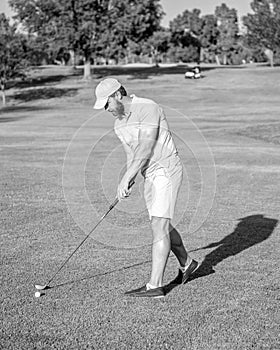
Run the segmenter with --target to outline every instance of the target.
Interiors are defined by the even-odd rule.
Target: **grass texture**
[[[1,312],[2,317],[0,349],[68,349],[142,349],[231,350],[279,349],[279,188],[280,68],[252,67],[204,69],[201,80],[185,80],[182,70],[155,70],[95,69],[92,81],[84,82],[79,75],[63,68],[45,68],[34,73],[33,79],[28,83],[11,87],[7,94],[8,106],[0,109],[1,191]],[[194,258],[200,261],[201,267],[187,284],[171,289],[163,300],[147,300],[125,297],[124,292],[148,282],[150,270],[151,233],[142,195],[143,181],[138,178],[131,197],[114,209],[53,281],[52,288],[39,298],[34,297],[34,284],[46,282],[85,236],[114,199],[117,185],[125,164],[124,152],[113,132],[113,118],[104,112],[97,112],[92,109],[95,87],[103,76],[118,76],[130,93],[151,98],[163,105],[184,165],[184,180],[178,201],[176,223],[186,245]],[[170,256],[164,280],[166,285],[177,275],[176,258]],[[203,191],[203,202],[199,200]]]

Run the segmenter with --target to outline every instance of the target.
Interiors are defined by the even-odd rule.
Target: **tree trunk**
[[[227,65],[227,55],[228,54],[224,53],[223,58],[223,65]]]
[[[274,55],[273,51],[269,49],[265,49],[264,52],[268,59],[270,63],[271,67],[274,67]]]
[[[203,62],[204,60],[204,49],[205,48],[201,47],[200,46],[199,57],[200,62]]]
[[[6,91],[2,90],[2,105],[5,106],[6,104],[6,99],[5,92]]]
[[[0,87],[2,95],[2,103],[4,107],[6,104],[5,88],[5,80],[6,79],[2,78],[0,80]]]
[[[69,50],[70,60],[71,65],[74,67],[76,66],[75,54],[74,50]]]
[[[90,61],[88,58],[86,61],[85,59],[84,66],[84,74],[83,79],[86,80],[90,80],[91,78],[91,66]]]
[[[219,65],[221,65],[219,58],[219,56],[217,55],[215,55],[216,64]]]

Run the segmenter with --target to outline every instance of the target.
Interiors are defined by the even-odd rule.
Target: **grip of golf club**
[[[117,197],[111,205],[110,204],[109,210],[111,210],[118,204],[119,200]],[[131,181],[128,187],[129,190],[135,183],[135,181]]]

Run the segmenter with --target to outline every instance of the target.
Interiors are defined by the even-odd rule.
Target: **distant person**
[[[152,100],[138,97],[134,95],[128,96],[126,90],[118,80],[111,78],[107,78],[99,83],[95,91],[96,96],[95,109],[104,109],[112,114],[115,119],[114,131],[122,143],[127,156],[127,169],[118,186],[117,197],[122,200],[130,195],[130,185],[140,171],[144,178],[144,196],[149,215],[153,237],[152,250],[152,267],[149,281],[143,287],[126,292],[128,296],[145,297],[163,297],[166,293],[163,287],[163,277],[167,261],[171,250],[178,259],[180,266],[178,275],[176,279],[177,283],[184,283],[197,268],[199,264],[189,256],[184,246],[180,235],[171,223],[173,216],[178,193],[182,180],[182,165],[162,108]]]

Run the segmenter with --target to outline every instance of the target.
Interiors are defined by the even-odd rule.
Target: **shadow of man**
[[[205,247],[196,250],[218,247],[214,250],[206,255],[202,263],[196,272],[191,276],[190,280],[208,275],[215,272],[213,268],[219,263],[230,256],[234,256],[243,251],[267,239],[272,233],[277,225],[278,220],[264,217],[263,215],[254,215],[242,218],[241,218],[234,231],[220,241],[212,243]]]

